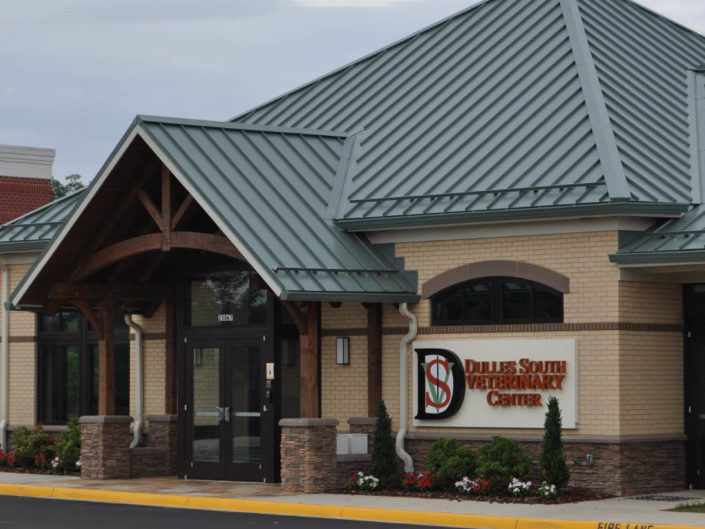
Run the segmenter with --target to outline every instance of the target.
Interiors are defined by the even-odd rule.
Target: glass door
[[[275,416],[273,393],[274,364],[270,361],[271,351],[263,337],[240,337],[209,341],[195,341],[189,348],[192,364],[188,378],[189,393],[185,408],[187,464],[185,474],[190,478],[235,480],[240,481],[273,481],[275,477],[275,453],[274,440]]]
[[[705,323],[705,285],[701,284],[685,286],[685,318],[686,322],[685,349],[685,430],[687,437],[686,450],[686,464],[688,485],[700,489],[705,488]]]
[[[225,471],[223,463],[225,409],[221,404],[223,400],[222,373],[223,343],[215,342],[196,342],[189,348],[190,354],[186,357],[191,360],[192,367],[189,379],[189,396],[185,412],[187,450],[189,454],[186,474],[190,477],[209,479],[225,479]]]

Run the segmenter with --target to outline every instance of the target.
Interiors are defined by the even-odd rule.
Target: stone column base
[[[84,416],[79,419],[81,426],[81,479],[118,479],[129,478],[130,470],[129,446],[131,439],[130,430],[131,416]]]
[[[281,419],[278,424],[281,428],[281,484],[284,492],[322,493],[334,489],[336,482],[336,438],[338,421],[334,419],[303,418]]]
[[[178,452],[178,428],[177,415],[147,415],[146,418],[149,424],[148,437],[148,446],[153,447],[166,448],[166,464],[163,475],[172,476],[177,476]]]

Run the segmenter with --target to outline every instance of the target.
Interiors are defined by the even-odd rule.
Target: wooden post
[[[98,415],[115,415],[116,410],[115,405],[115,358],[114,335],[114,320],[116,313],[115,307],[109,304],[105,304],[100,307],[100,319],[102,328],[102,332],[99,336],[99,383],[98,396],[99,398],[98,409]]]
[[[318,375],[318,319],[319,303],[309,301],[306,312],[306,334],[300,333],[300,413],[302,418],[319,418],[320,414],[318,390],[319,386]]]
[[[173,298],[168,298],[165,302],[165,329],[166,333],[165,348],[165,413],[170,415],[177,413],[177,371],[176,348],[176,304]]]
[[[378,303],[365,304],[367,311],[367,343],[368,355],[367,359],[368,403],[368,417],[376,417],[379,403],[382,399],[382,305]]]

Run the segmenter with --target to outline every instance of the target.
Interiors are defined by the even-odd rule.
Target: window
[[[433,325],[457,325],[468,324],[473,325],[511,323],[563,322],[563,293],[536,282],[522,279],[505,277],[490,277],[477,279],[453,286],[431,296]]]
[[[98,343],[97,336],[88,323],[80,314],[73,312],[60,312],[54,316],[40,315],[38,323],[37,402],[37,421],[43,424],[62,424],[74,416],[98,414]],[[129,364],[130,360],[129,339],[129,330],[121,317],[115,320],[115,365],[116,414],[129,415]]]

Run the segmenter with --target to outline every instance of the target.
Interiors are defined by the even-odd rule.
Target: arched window
[[[483,277],[457,284],[443,290],[431,296],[432,310],[432,321],[434,325],[467,325],[563,322],[563,293],[545,285],[529,280],[512,277]]]

